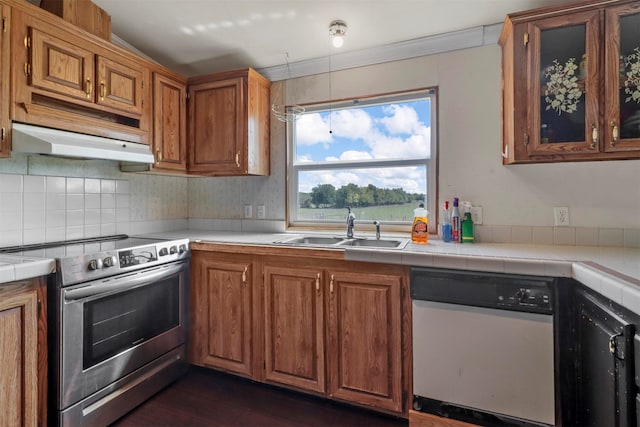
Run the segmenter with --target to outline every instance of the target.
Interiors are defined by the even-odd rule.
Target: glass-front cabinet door
[[[606,97],[605,122],[606,136],[604,140],[604,150],[609,152],[618,151],[640,150],[640,3],[636,2],[630,4],[611,8],[606,11],[605,76],[605,91]]]
[[[528,119],[529,127],[525,142],[529,155],[558,156],[579,153],[594,153],[599,151],[600,137],[599,120],[599,91],[600,87],[599,50],[600,29],[598,11],[589,11],[534,21],[528,24],[528,83],[530,98],[528,109]]]

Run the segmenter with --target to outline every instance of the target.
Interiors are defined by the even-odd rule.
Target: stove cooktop
[[[56,283],[62,287],[91,280],[104,278],[145,268],[178,261],[182,261],[190,258],[189,239],[161,239],[121,235],[116,235],[96,238],[64,241],[0,248],[0,254],[9,254],[38,258],[56,258]]]

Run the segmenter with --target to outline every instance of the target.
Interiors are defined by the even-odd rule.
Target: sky
[[[430,101],[425,99],[416,101],[367,106],[319,112],[307,113],[295,122],[296,130],[296,163],[364,160],[426,158],[430,157]],[[310,192],[312,188],[319,184],[332,184],[337,189],[344,185],[351,183],[361,186],[372,184],[380,188],[402,188],[409,193],[426,193],[426,167],[405,166],[405,167],[341,170],[329,169],[321,171],[304,171],[299,174],[299,189],[303,192]]]

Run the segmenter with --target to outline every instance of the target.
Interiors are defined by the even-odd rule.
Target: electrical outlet
[[[265,219],[265,205],[261,204],[262,205],[257,205],[256,209],[256,213],[257,219]]]
[[[253,215],[252,212],[252,205],[244,205],[244,218],[247,219],[251,219]]]
[[[482,207],[480,206],[472,206],[470,209],[472,220],[474,224],[481,225],[483,222],[483,214]]]
[[[569,208],[567,207],[555,207],[554,212],[555,226],[568,226],[570,225],[569,214]]]

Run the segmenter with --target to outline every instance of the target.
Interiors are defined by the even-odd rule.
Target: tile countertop
[[[403,250],[362,248],[349,247],[344,249],[346,260],[400,264],[414,266],[434,267],[493,272],[563,277],[572,277],[614,301],[640,314],[640,248],[628,248],[544,245],[492,244],[453,244],[431,239],[427,245],[409,243]],[[275,241],[301,234],[283,233],[259,233],[200,230],[179,230],[168,232],[150,234],[145,237],[168,238],[188,238],[192,241],[254,245],[270,245]],[[0,255],[0,284],[49,274],[54,271],[55,263],[52,259],[29,258],[10,255]]]
[[[49,259],[18,256],[13,255],[0,255],[0,284],[5,283],[33,278],[47,275],[55,271],[55,259]]]
[[[640,248],[595,247],[583,246],[496,244],[461,244],[445,243],[440,240],[431,239],[427,245],[409,243],[403,250],[346,247],[344,258],[348,260],[400,264],[414,266],[434,267],[493,272],[561,277],[571,277],[616,302],[640,314]],[[271,244],[275,241],[301,234],[281,233],[258,233],[211,231],[207,230],[182,230],[155,234],[150,236],[164,238],[187,238],[194,241],[260,245]]]

